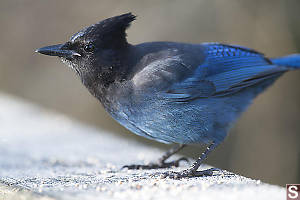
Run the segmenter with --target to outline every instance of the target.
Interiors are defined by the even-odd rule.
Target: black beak
[[[72,50],[63,49],[62,47],[64,46],[63,44],[60,44],[56,45],[48,46],[37,49],[36,50],[35,52],[50,56],[56,56],[66,58],[71,58],[75,56],[81,56],[80,54]]]

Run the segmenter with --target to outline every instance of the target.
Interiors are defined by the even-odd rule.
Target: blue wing
[[[262,54],[250,49],[238,46],[218,44],[219,43],[208,43],[203,45],[205,53],[204,53],[206,58],[204,63],[197,67],[192,75],[180,82],[174,83],[166,93],[167,96],[177,101],[187,101],[199,98],[203,98],[215,96],[223,96],[235,93],[243,89],[283,73],[288,68],[273,65],[271,61],[265,58]]]

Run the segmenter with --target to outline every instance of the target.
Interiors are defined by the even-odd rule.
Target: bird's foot
[[[196,171],[193,169],[188,169],[178,172],[170,171],[162,173],[162,175],[160,172],[160,177],[163,178],[179,179],[183,178],[200,177],[207,176],[211,176],[213,175],[215,171],[221,171],[220,169],[216,168],[211,168],[209,169],[200,171]]]
[[[132,169],[158,169],[165,168],[178,167],[180,162],[183,161],[189,162],[188,161],[188,159],[184,157],[182,157],[174,161],[170,162],[165,162],[151,163],[147,165],[126,165],[121,168],[124,169],[122,168]]]

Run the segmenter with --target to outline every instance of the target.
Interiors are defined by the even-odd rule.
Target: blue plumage
[[[183,86],[187,89],[187,93],[191,93],[192,89],[195,94],[191,95],[195,99],[197,95],[200,97],[207,97],[219,95],[226,95],[240,90],[260,82],[270,76],[281,73],[287,70],[285,67],[279,67],[273,64],[261,54],[249,49],[238,46],[233,46],[213,43],[211,44],[204,44],[206,58],[204,63],[198,66],[193,74],[182,82],[180,82],[174,85],[173,93],[176,93],[176,90],[181,89],[181,91]],[[208,87],[205,91],[200,87]]]
[[[300,67],[300,54],[293,54],[291,55],[286,56],[282,57],[276,58],[271,59],[272,63],[273,63],[280,66],[285,66],[291,69],[299,69]]]
[[[276,65],[262,54],[250,49],[238,46],[213,43],[194,45],[175,43],[158,43],[143,43],[136,47],[143,55],[135,66],[143,65],[135,74],[131,80],[134,97],[127,106],[128,97],[117,99],[121,106],[121,112],[128,116],[126,119],[120,117],[120,109],[115,109],[111,113],[116,120],[136,134],[162,142],[169,143],[209,143],[213,141],[219,143],[226,137],[228,130],[238,117],[247,107],[254,98],[282,74],[292,68]],[[197,53],[197,57],[192,56]]]

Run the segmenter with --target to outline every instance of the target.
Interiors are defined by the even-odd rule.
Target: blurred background
[[[163,149],[169,149],[168,145],[161,144],[138,137],[131,133],[111,119],[96,99],[91,96],[71,70],[54,58],[35,54],[34,50],[42,46],[64,42],[74,33],[84,27],[109,17],[127,12],[132,12],[139,16],[127,32],[129,42],[133,44],[149,41],[163,40],[194,43],[209,42],[220,42],[244,45],[264,53],[269,57],[274,57],[292,53],[300,52],[300,0],[247,1],[233,0],[228,1],[214,0],[192,0],[188,1],[174,0],[154,0],[150,1],[136,0],[121,0],[109,1],[91,0],[87,1],[75,0],[45,0],[41,1],[29,0],[0,0],[0,93],[8,93],[25,99],[40,105],[63,113],[81,121],[133,140],[138,140],[146,145],[154,145]],[[251,107],[241,118],[232,130],[224,143],[208,157],[207,163],[246,176],[259,179],[272,184],[300,183],[300,87],[300,71],[294,71],[284,75],[270,88],[256,99]],[[203,151],[204,147],[192,146],[182,152],[186,155],[196,157]]]

